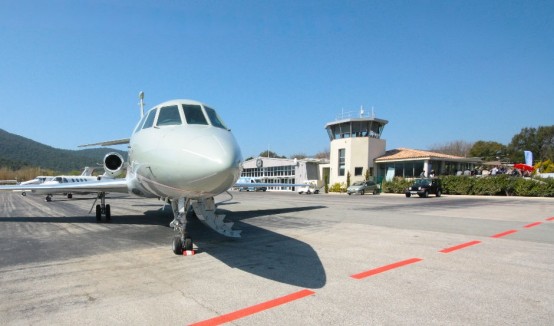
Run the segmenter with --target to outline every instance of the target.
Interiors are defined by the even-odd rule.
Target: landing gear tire
[[[173,247],[172,245],[173,252],[177,255],[182,255],[183,253],[183,243],[181,239],[181,236],[177,235],[176,235],[173,240]]]
[[[111,208],[109,204],[107,204],[105,208],[105,212],[106,222],[110,222],[111,220]]]
[[[193,250],[193,245],[192,238],[188,237],[185,237],[185,241],[184,242],[183,247],[185,251],[189,251]]]
[[[98,193],[97,199],[100,199],[100,204],[97,204],[95,208],[96,218],[96,222],[101,222],[103,214],[105,217],[105,221],[110,223],[111,219],[111,209],[110,205],[105,203],[105,193],[101,192],[102,193]],[[96,199],[95,202],[96,204]],[[93,206],[94,208],[94,203]]]
[[[100,205],[96,205],[96,220],[97,222],[101,222],[101,217],[102,213],[101,211],[101,207]]]
[[[47,203],[48,202],[51,202],[52,198],[51,200],[51,195],[47,195],[45,199]]]

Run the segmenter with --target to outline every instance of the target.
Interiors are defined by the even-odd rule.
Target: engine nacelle
[[[125,168],[125,163],[124,159],[120,154],[115,152],[112,152],[105,155],[104,160],[104,169],[106,174],[113,178],[116,177],[122,173]]]

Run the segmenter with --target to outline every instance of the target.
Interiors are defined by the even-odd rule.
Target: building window
[[[340,176],[344,176],[345,174],[345,149],[339,149],[338,156],[338,175]]]
[[[355,167],[355,176],[362,176],[363,171],[363,167]]]

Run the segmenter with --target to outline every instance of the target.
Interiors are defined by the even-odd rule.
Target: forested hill
[[[24,137],[10,133],[0,128],[0,167],[7,167],[11,169],[18,169],[25,166],[42,168],[62,172],[67,172],[77,170],[81,170],[86,166],[97,166],[97,163],[101,163],[105,154],[109,152],[118,152],[127,158],[127,153],[123,151],[106,148],[99,148],[79,150],[67,150],[54,148]]]

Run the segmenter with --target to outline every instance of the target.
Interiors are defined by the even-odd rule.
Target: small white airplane
[[[38,184],[46,186],[55,185],[64,183],[71,184],[69,183],[98,182],[104,176],[92,176],[92,174],[95,169],[86,166],[80,176],[72,175],[48,176],[38,176],[33,179],[19,183],[19,186],[38,185]],[[26,196],[28,192],[32,194],[46,194],[45,201],[50,202],[54,194],[62,194],[67,195],[67,198],[72,199],[73,193],[86,194],[90,192],[76,192],[56,191],[47,187],[43,187],[39,189],[32,187],[26,187],[27,189],[20,190],[22,195]]]
[[[103,164],[106,174],[114,178],[126,169],[126,177],[115,179],[103,178],[94,182],[83,182],[61,183],[49,185],[3,186],[0,190],[9,191],[93,192],[97,193],[101,203],[96,206],[96,217],[99,222],[103,214],[108,222],[111,218],[110,204],[106,204],[105,194],[110,192],[129,193],[146,198],[159,198],[171,203],[174,219],[170,225],[176,232],[173,241],[173,251],[180,256],[184,250],[192,250],[193,244],[186,227],[186,216],[192,207],[199,220],[220,234],[231,237],[240,237],[240,231],[232,229],[232,223],[224,223],[224,215],[216,214],[215,196],[234,186],[240,187],[245,186],[252,187],[252,183],[244,184],[236,183],[241,173],[243,159],[239,146],[233,135],[214,109],[200,102],[184,99],[167,101],[156,106],[144,113],[143,92],[140,93],[141,118],[130,138],[85,145],[82,146],[108,146],[120,144],[129,144],[128,164],[120,154],[112,153],[105,155]],[[295,184],[270,184],[256,183],[256,187],[279,186],[300,186]]]

